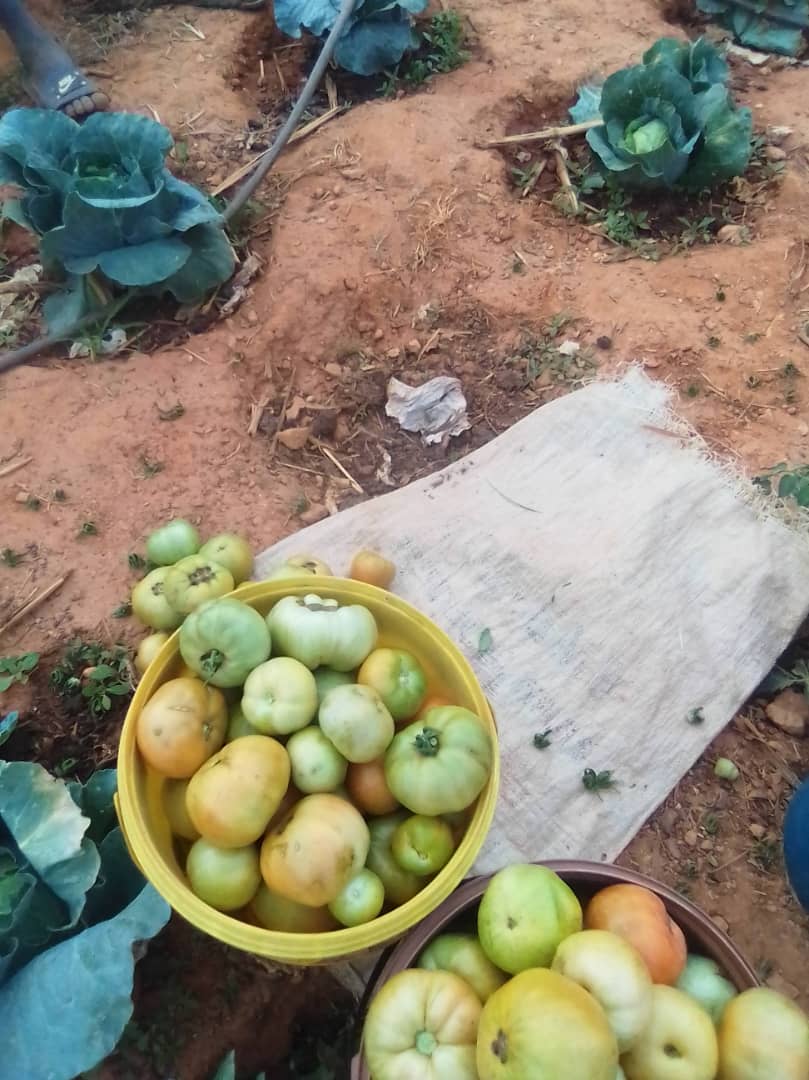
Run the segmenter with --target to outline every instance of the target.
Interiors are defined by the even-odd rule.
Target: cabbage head
[[[50,330],[59,330],[98,307],[118,287],[134,288],[154,294],[170,293],[181,303],[195,303],[232,274],[236,258],[223,229],[223,218],[205,195],[191,185],[172,176],[164,161],[174,142],[166,127],[144,116],[125,113],[97,113],[80,124],[58,111],[39,109],[13,109],[0,118],[0,183],[15,188],[15,197],[3,201],[4,215],[39,235],[42,264],[64,276],[66,288],[45,301],[45,314]]]
[[[751,155],[752,115],[749,109],[735,107],[723,82],[706,84],[711,76],[701,72],[683,74],[662,49],[649,62],[615,72],[604,83],[600,97],[600,115],[605,123],[587,132],[587,142],[604,170],[621,186],[647,189],[676,187],[691,191],[712,188],[744,172]],[[582,114],[575,107],[571,112],[577,120]]]

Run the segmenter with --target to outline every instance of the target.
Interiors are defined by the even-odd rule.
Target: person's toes
[[[109,97],[101,91],[95,91],[91,94],[82,96],[64,106],[63,110],[66,115],[78,121],[98,111],[104,111],[109,108],[110,101]]]

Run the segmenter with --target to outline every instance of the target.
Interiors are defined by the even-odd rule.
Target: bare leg
[[[27,88],[41,107],[60,109],[76,120],[109,107],[109,98],[90,83],[76,67],[73,61],[61,46],[29,13],[22,0],[0,0],[0,27],[9,35],[24,69]]]

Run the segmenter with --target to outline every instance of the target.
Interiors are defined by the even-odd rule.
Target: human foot
[[[49,47],[37,52],[25,76],[26,88],[39,106],[61,110],[68,116],[78,121],[96,112],[108,109],[110,104],[109,95],[97,89],[74,65],[67,53],[55,42],[50,42]]]
[[[109,97],[104,93],[96,89],[76,67],[73,60],[61,45],[31,14],[23,0],[0,0],[0,28],[8,34],[16,50],[24,71],[23,80],[27,90],[36,103],[42,107],[62,110],[67,115],[77,120],[109,107]]]

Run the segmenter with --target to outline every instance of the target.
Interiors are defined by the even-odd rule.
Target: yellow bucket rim
[[[441,651],[450,658],[493,741],[492,770],[464,836],[449,862],[430,883],[408,902],[360,926],[310,934],[274,931],[248,923],[212,908],[194,895],[187,884],[168,866],[155,841],[137,791],[136,776],[144,767],[139,758],[135,737],[137,717],[179,654],[179,630],[173,633],[141,679],[129,707],[119,740],[117,809],[121,828],[132,858],[147,879],[181,917],[214,938],[235,948],[283,963],[306,965],[338,961],[389,944],[427,916],[453,892],[470,870],[483,845],[494,816],[500,780],[500,759],[495,720],[487,699],[469,663],[456,644],[425,615],[393,593],[350,579],[308,576],[304,578],[244,584],[229,595],[253,606],[272,602],[285,596],[315,593],[346,602],[387,606],[414,621],[425,648]]]

